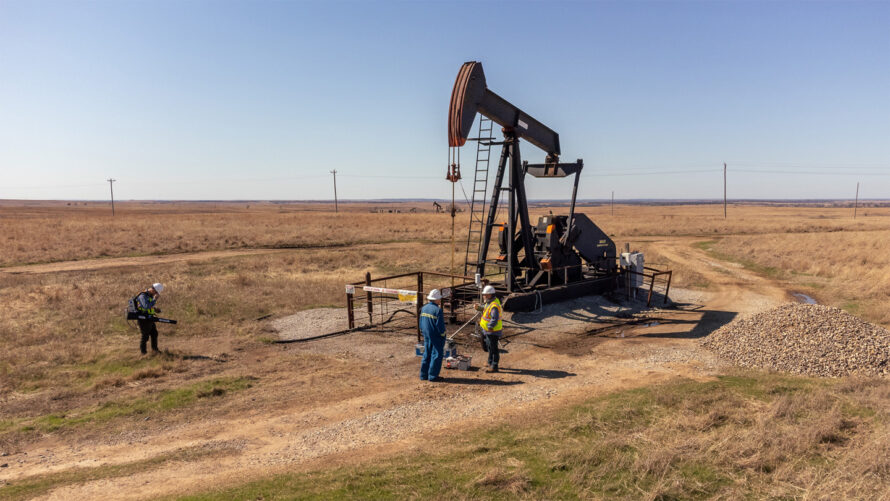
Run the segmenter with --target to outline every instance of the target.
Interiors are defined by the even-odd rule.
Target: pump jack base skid
[[[614,291],[618,288],[618,275],[602,277],[588,278],[567,284],[529,290],[525,292],[507,293],[503,283],[494,282],[490,283],[498,290],[504,310],[508,312],[529,312],[546,305],[587,296],[599,295]],[[455,289],[456,299],[463,301],[474,301],[479,292],[472,283]]]
[[[615,290],[617,285],[615,276],[595,279],[589,279],[571,283],[523,293],[514,293],[506,297],[503,303],[504,310],[510,312],[530,312],[544,305],[565,301],[591,295],[600,295]]]

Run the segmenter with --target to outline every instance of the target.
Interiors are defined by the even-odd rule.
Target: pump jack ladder
[[[490,155],[492,143],[494,139],[492,121],[483,116],[480,121],[478,132],[477,143],[476,161],[473,190],[470,202],[470,215],[464,272],[464,276],[470,275],[476,271],[479,263],[484,257],[479,254],[483,232],[485,225],[486,207],[486,196],[488,184]]]

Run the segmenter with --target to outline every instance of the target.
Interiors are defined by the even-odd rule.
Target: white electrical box
[[[625,252],[620,254],[620,266],[634,272],[629,274],[628,283],[629,287],[634,288],[643,287],[644,257],[642,252]]]

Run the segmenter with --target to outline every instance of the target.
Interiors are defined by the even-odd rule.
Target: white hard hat
[[[164,285],[161,283],[154,283],[152,286],[152,287],[155,291],[159,293],[163,292],[164,288]]]
[[[494,295],[496,292],[495,288],[490,285],[486,285],[488,286],[485,286],[482,292],[483,295]]]
[[[441,292],[437,289],[433,289],[428,295],[427,298],[429,300],[441,300],[442,296]]]

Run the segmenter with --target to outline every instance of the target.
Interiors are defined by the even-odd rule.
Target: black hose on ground
[[[280,340],[274,340],[272,344],[284,344],[299,343],[334,337],[362,331],[369,332],[373,332],[374,325],[370,325],[323,334],[304,338]],[[377,326],[384,325],[390,322],[397,313],[404,312],[414,315],[412,311],[404,309],[398,309],[391,314],[387,319],[377,325]]]

